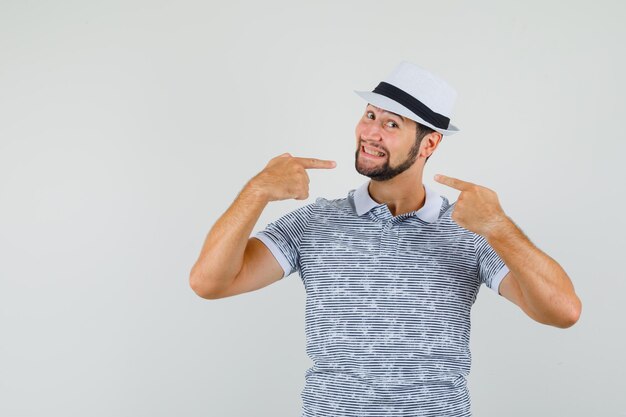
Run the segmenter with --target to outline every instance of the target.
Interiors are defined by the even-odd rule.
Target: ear
[[[436,131],[428,134],[422,139],[421,147],[422,149],[420,153],[424,153],[425,158],[430,156],[436,149],[441,141],[443,137],[441,133]]]
[[[437,147],[442,140],[443,139],[443,135],[439,132],[434,132],[430,134],[436,135],[435,142]]]

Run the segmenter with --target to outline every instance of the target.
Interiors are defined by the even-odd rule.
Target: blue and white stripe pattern
[[[330,200],[320,198],[281,217],[253,236],[266,244],[283,268],[285,277],[298,270],[306,291],[305,329],[307,353],[314,364],[305,373],[302,415],[307,417],[426,416],[471,416],[469,392],[466,379],[470,371],[470,312],[482,282],[498,294],[498,285],[509,270],[483,237],[461,227],[450,218],[454,205],[426,184],[426,203],[418,210],[393,217],[386,205],[375,202],[368,193],[369,180],[355,190],[350,190],[346,198]]]

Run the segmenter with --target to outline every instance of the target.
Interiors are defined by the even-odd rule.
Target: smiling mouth
[[[375,159],[383,159],[387,155],[384,153],[376,150],[371,148],[372,147],[368,148],[372,153],[368,153],[366,150],[364,145],[361,145],[361,154],[368,158]],[[376,152],[376,155],[372,154]]]

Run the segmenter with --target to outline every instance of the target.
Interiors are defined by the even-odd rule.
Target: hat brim
[[[430,123],[425,121],[419,116],[414,113],[404,106],[389,98],[380,94],[369,91],[360,91],[354,90],[354,92],[371,104],[382,109],[401,115],[427,126],[440,133],[443,135],[451,135],[460,131],[457,127],[450,123],[447,129],[442,129],[434,126]]]

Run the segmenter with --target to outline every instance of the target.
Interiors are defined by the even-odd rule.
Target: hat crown
[[[402,61],[388,76],[384,81],[406,92],[420,101],[434,112],[450,117],[456,100],[457,94],[456,90],[445,81],[427,70],[413,63],[406,61]]]
[[[371,104],[385,110],[401,115],[418,123],[427,126],[443,135],[450,135],[460,132],[459,128],[450,122],[453,107],[457,96],[456,90],[440,77],[417,65],[407,61],[402,61],[390,74],[371,91],[354,91],[360,96]]]

